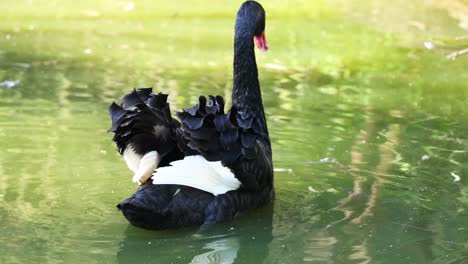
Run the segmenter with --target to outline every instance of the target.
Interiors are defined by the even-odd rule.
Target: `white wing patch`
[[[241,185],[240,181],[236,179],[233,173],[227,168],[222,165],[220,161],[214,162],[210,162],[201,156],[197,155],[195,156],[188,156],[181,160],[174,161],[170,163],[171,166],[157,168],[152,178],[153,180],[153,184],[175,184],[193,187],[216,195],[222,194],[232,190],[238,189]]]
[[[137,182],[144,183],[150,178],[153,172],[157,167],[159,165],[160,159],[160,158],[157,151],[151,151],[143,156],[140,160],[138,169],[132,179],[133,182]]]
[[[137,154],[132,147],[128,146],[123,154],[124,159],[129,169],[133,171],[135,174],[132,179],[133,182],[138,182],[143,183],[147,181],[150,177],[155,169],[158,165],[160,161],[159,155],[157,151],[153,151],[149,152],[144,155]]]
[[[128,146],[125,150],[123,154],[123,157],[129,169],[135,172],[137,171],[139,166],[140,160],[142,157],[142,155],[136,153],[132,147],[130,146]]]

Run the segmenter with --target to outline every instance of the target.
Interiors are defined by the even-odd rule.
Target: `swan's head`
[[[241,6],[237,15],[236,28],[236,33],[253,33],[254,41],[256,45],[261,51],[266,52],[269,47],[266,39],[265,32],[265,11],[262,6],[258,3],[254,1],[246,1]]]

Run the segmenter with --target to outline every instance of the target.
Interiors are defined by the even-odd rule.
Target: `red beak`
[[[264,31],[260,37],[254,36],[254,40],[256,44],[256,45],[260,51],[264,52],[268,51],[269,47],[265,36],[265,32]]]

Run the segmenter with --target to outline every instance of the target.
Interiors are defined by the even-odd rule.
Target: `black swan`
[[[230,220],[242,213],[266,204],[274,198],[272,157],[270,141],[262,102],[254,49],[254,42],[260,50],[266,51],[268,47],[265,36],[265,12],[261,5],[254,1],[247,1],[241,5],[236,17],[234,48],[234,76],[232,98],[233,105],[229,111],[224,112],[224,99],[220,96],[200,97],[197,105],[176,113],[180,122],[171,117],[170,108],[165,94],[153,94],[151,88],[138,89],[124,96],[120,106],[114,102],[108,110],[113,124],[110,131],[115,133],[113,140],[130,169],[135,172],[133,181],[140,184],[137,191],[129,198],[118,204],[118,208],[132,225],[147,229],[165,229],[210,224]]]

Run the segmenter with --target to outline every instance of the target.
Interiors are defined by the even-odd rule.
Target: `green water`
[[[0,87],[0,263],[397,263],[468,263],[468,135],[468,54],[449,61],[446,54],[468,47],[468,2],[461,0],[439,1],[269,1],[263,4],[267,12],[267,35],[271,51],[257,56],[264,101],[274,154],[276,198],[273,204],[232,221],[203,229],[193,228],[163,232],[147,231],[130,226],[114,206],[136,190],[129,171],[111,141],[112,135],[104,132],[110,127],[107,106],[132,88],[152,86],[155,90],[169,93],[172,109],[179,109],[195,103],[199,94],[219,94],[230,97],[234,16],[241,1],[136,1],[133,7],[124,1],[0,1],[0,80],[20,80],[13,88]],[[427,49],[423,42],[430,42],[435,48]]]

